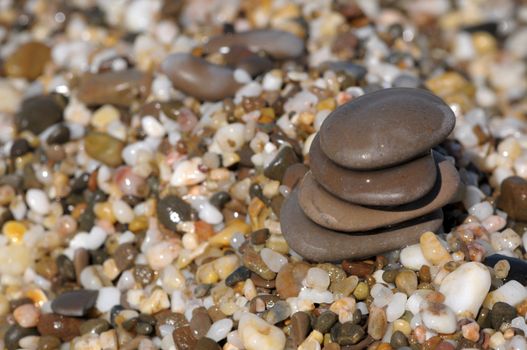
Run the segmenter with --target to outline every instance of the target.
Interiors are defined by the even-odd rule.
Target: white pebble
[[[323,291],[328,289],[330,282],[329,274],[324,270],[320,268],[314,267],[308,270],[307,274],[303,283],[306,287],[315,289]]]
[[[224,126],[217,130],[214,139],[222,151],[227,152],[233,152],[237,151],[242,147],[245,142],[245,125],[240,123],[232,123]]]
[[[283,82],[282,75],[281,71],[277,70],[273,70],[269,72],[264,76],[262,86],[263,84],[263,89],[267,91],[272,91],[279,90],[281,87]]]
[[[165,135],[166,131],[162,124],[155,118],[152,116],[146,116],[142,118],[141,122],[142,128],[147,135],[151,137],[158,138],[162,137]]]
[[[496,215],[491,215],[482,222],[482,224],[489,233],[493,233],[500,230],[504,228],[506,224],[506,219],[500,216]]]
[[[133,220],[134,216],[134,213],[132,209],[127,203],[122,200],[115,200],[112,204],[112,210],[115,217],[119,222],[124,224],[129,223]]]
[[[232,320],[228,318],[224,318],[213,323],[209,329],[206,335],[206,337],[207,337],[217,342],[218,342],[226,338],[228,334],[232,329],[233,325],[233,321]]]
[[[171,295],[171,311],[173,312],[177,312],[181,313],[185,312],[186,308],[186,298],[184,295],[182,290],[175,290]]]
[[[80,282],[82,286],[86,289],[92,289],[97,290],[103,287],[103,284],[96,270],[96,266],[94,264],[83,269],[80,275]]]
[[[185,160],[179,163],[176,167],[173,173],[170,181],[171,185],[176,186],[188,186],[198,184],[206,179],[206,174],[199,169],[202,163],[202,159],[197,157],[190,160]]]
[[[492,205],[489,202],[485,201],[484,202],[478,203],[474,205],[468,209],[469,214],[476,216],[480,221],[482,221],[492,215],[494,210]]]
[[[286,339],[285,335],[281,329],[266,322],[266,321],[255,315],[250,313],[244,313],[241,317],[239,322],[238,331],[243,344],[246,350],[273,350],[282,349],[285,347]]]
[[[223,216],[221,212],[214,206],[208,202],[204,202],[201,209],[198,215],[200,219],[212,225],[216,225],[221,223],[223,220]]]
[[[238,83],[245,84],[250,83],[252,80],[250,75],[243,69],[237,68],[239,69],[235,69],[233,74],[234,78]]]
[[[374,298],[373,303],[376,307],[382,308],[387,305],[389,304],[393,297],[393,294],[391,290],[385,286],[377,283],[372,288],[370,292],[371,296]]]
[[[29,189],[26,194],[26,202],[30,209],[36,213],[41,215],[45,215],[49,213],[51,206],[48,197],[45,192],[39,189]]]
[[[425,302],[423,306],[424,306],[421,312],[421,317],[424,324],[427,328],[436,332],[441,333],[447,334],[454,333],[457,327],[457,321],[455,313],[447,306],[442,304],[436,303],[431,303]]]
[[[141,32],[146,31],[152,27],[155,21],[155,18],[159,9],[161,5],[159,1],[145,0],[136,0],[127,4],[126,10],[125,21],[126,28],[132,32]]]
[[[433,266],[424,256],[421,249],[420,244],[415,244],[407,247],[401,250],[400,255],[400,260],[401,264],[405,267],[416,271],[420,269],[424,265]]]
[[[327,303],[331,303],[334,301],[334,297],[332,293],[330,291],[324,290],[320,290],[308,288],[305,288],[300,291],[298,298],[302,300],[307,300],[317,304]]]
[[[107,237],[107,233],[99,226],[94,226],[89,233],[83,232],[76,234],[70,242],[70,247],[74,250],[78,248],[83,248],[89,250],[93,250],[97,249],[103,245]]]
[[[492,307],[496,302],[504,302],[510,305],[515,306],[527,298],[527,290],[522,284],[515,280],[511,280],[501,286],[497,289],[489,293],[489,296],[486,302],[489,303],[488,307]]]
[[[264,262],[269,268],[272,271],[278,273],[283,266],[288,262],[287,258],[281,254],[271,249],[267,248],[263,248],[260,252],[261,257]]]
[[[413,314],[415,315],[419,312],[421,308],[421,304],[425,299],[426,295],[431,293],[431,291],[429,290],[422,289],[418,289],[407,299],[406,303],[405,308]]]
[[[491,234],[491,243],[493,248],[497,251],[508,250],[513,251],[522,244],[522,239],[515,231],[510,228],[508,228],[501,232],[495,232]]]
[[[481,306],[491,286],[491,277],[489,272],[485,265],[477,262],[468,262],[459,267],[444,278],[440,285],[439,290],[445,297],[445,305],[449,306],[452,310],[458,314],[468,312],[472,314],[472,318],[476,317]]]
[[[395,293],[392,299],[388,305],[386,311],[387,321],[392,322],[398,319],[404,314],[407,297],[405,293]]]
[[[114,287],[104,287],[99,290],[99,292],[96,303],[96,307],[99,311],[104,312],[110,311],[113,306],[120,304],[121,293],[119,289]]]
[[[463,199],[463,203],[465,208],[468,209],[479,203],[485,198],[485,195],[478,187],[470,185],[466,187],[465,194]]]

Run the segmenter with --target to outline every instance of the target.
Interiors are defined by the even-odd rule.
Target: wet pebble
[[[28,130],[37,135],[38,135],[49,127],[62,121],[63,119],[63,106],[60,102],[59,98],[53,95],[38,95],[25,99],[22,103],[15,117],[15,123],[19,131]]]
[[[192,314],[192,318],[190,321],[189,325],[192,331],[194,336],[198,339],[202,337],[206,336],[212,324],[212,322],[205,308],[200,307],[193,310]]]
[[[39,77],[43,72],[45,67],[51,59],[51,49],[43,43],[35,41],[30,41],[19,46],[12,54],[8,56],[4,63],[4,69],[8,77],[23,78],[33,80]]]
[[[288,303],[285,301],[280,300],[275,303],[273,307],[266,311],[262,316],[262,318],[271,324],[276,324],[287,319],[291,314],[291,309]]]
[[[285,146],[280,149],[278,153],[275,157],[264,170],[264,175],[269,178],[278,181],[282,181],[287,169],[294,164],[300,162],[292,147]]]
[[[53,300],[51,304],[52,311],[57,314],[65,316],[73,316],[80,317],[85,316],[88,311],[94,306],[98,296],[98,291],[90,290],[79,290],[77,291],[64,292]]]
[[[331,311],[327,310],[320,314],[317,318],[314,324],[314,329],[324,334],[324,333],[328,333],[333,326],[338,320],[338,315],[335,313]]]
[[[276,289],[277,293],[282,299],[286,299],[290,297],[296,297],[300,291],[302,287],[302,282],[307,274],[307,272],[309,269],[309,265],[303,262],[297,262],[293,263],[289,263],[283,266],[276,276]]]
[[[116,266],[119,271],[123,271],[128,269],[132,267],[135,258],[139,252],[133,243],[126,243],[119,245],[115,252],[114,251],[113,257],[115,261]]]
[[[178,53],[168,56],[161,65],[161,71],[169,77],[175,89],[180,90],[189,95],[205,101],[216,101],[233,96],[241,85],[234,79],[234,71],[230,68],[210,63],[202,58],[183,53]]]
[[[294,313],[291,317],[291,336],[295,345],[297,346],[301,344],[306,338],[311,328],[311,319],[308,313],[301,311]]]
[[[125,145],[122,141],[106,133],[94,131],[92,131],[85,136],[84,141],[85,150],[88,155],[94,159],[102,163],[111,167],[116,167],[124,162],[121,155]]]
[[[44,336],[54,336],[66,342],[71,340],[75,337],[80,335],[80,326],[82,322],[79,318],[68,317],[64,316],[55,314],[43,314],[40,318],[39,322],[37,327],[40,334]]]
[[[195,348],[197,341],[193,334],[192,329],[188,326],[182,326],[175,329],[173,333],[173,338],[177,349],[186,350],[191,350]]]
[[[255,273],[264,279],[268,280],[272,280],[276,278],[276,273],[271,270],[264,262],[261,257],[259,253],[252,248],[248,247],[244,252],[242,259],[243,263],[247,268]]]
[[[517,312],[515,308],[507,303],[500,302],[495,303],[490,311],[489,315],[492,327],[495,329],[500,329],[501,325],[505,322],[505,323],[509,323],[517,316]]]
[[[92,333],[100,334],[106,331],[110,328],[110,325],[106,320],[98,318],[96,319],[91,319],[84,322],[79,326],[80,335]]]
[[[19,341],[23,338],[27,336],[38,335],[37,329],[33,328],[26,328],[16,325],[12,325],[6,330],[4,337],[4,341],[5,347],[9,350],[15,350],[20,348]]]
[[[88,105],[97,105],[112,104],[120,106],[128,106],[137,100],[140,100],[149,95],[150,90],[151,78],[150,74],[134,69],[128,70],[112,71],[96,74],[86,74],[80,79],[77,95],[80,101]]]
[[[243,281],[250,278],[251,276],[251,270],[244,266],[240,266],[225,279],[225,284],[230,287],[234,286],[237,283]]]
[[[213,340],[209,338],[205,337],[201,337],[196,343],[195,348],[197,350],[221,350],[221,349],[220,345]]]
[[[177,226],[180,223],[184,221],[189,221],[191,218],[192,210],[190,204],[189,204],[177,196],[175,195],[168,195],[158,200],[156,212],[158,220],[167,228],[173,231],[178,231]]]

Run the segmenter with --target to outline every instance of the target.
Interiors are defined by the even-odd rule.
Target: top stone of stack
[[[426,90],[407,88],[392,88],[378,91],[364,95],[336,109],[332,114],[322,125],[320,131],[320,145],[324,153],[333,161],[343,167],[359,170],[371,170],[389,167],[403,163],[423,154],[444,140],[454,128],[455,122],[455,117],[451,109],[442,100]]]

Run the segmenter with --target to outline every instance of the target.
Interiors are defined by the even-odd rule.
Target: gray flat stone
[[[332,161],[321,151],[319,134],[313,141],[309,152],[311,169],[314,177],[327,191],[340,198],[357,204],[390,206],[408,203],[422,197],[431,190],[436,181],[437,169],[436,164],[430,151],[424,156],[400,165],[379,170],[365,171],[358,171],[345,168],[338,165]]]
[[[442,207],[452,201],[457,195],[460,185],[460,179],[456,169],[451,162],[444,160],[439,163],[440,175],[436,184],[428,194],[414,202],[405,205],[394,207],[367,207],[354,204],[338,198],[323,189],[321,185],[317,183],[311,173],[307,173],[299,187],[298,197],[300,205],[303,211],[311,220],[324,227],[338,231],[353,232],[375,229],[396,224],[428,214]]]
[[[323,123],[320,130],[320,141],[323,152],[332,160],[341,166],[353,169],[367,170],[383,168],[403,163],[422,154],[441,142],[450,134],[455,124],[455,117],[450,107],[439,98],[426,90],[409,88],[391,88],[377,91],[364,95],[336,109]]]
[[[284,203],[281,210],[280,219],[283,235],[290,247],[296,252],[305,258],[314,261],[339,261],[345,259],[357,259],[369,257],[406,246],[412,244],[417,243],[421,234],[427,231],[438,232],[442,225],[443,215],[440,209],[428,215],[387,229],[356,234],[345,233],[328,229],[314,223],[304,214],[298,203],[298,193],[295,189]]]

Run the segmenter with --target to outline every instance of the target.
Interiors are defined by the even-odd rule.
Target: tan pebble
[[[120,273],[119,269],[117,268],[115,260],[111,258],[104,261],[103,266],[103,271],[106,276],[111,280],[114,280]]]
[[[338,315],[339,321],[340,323],[344,323],[353,320],[353,314],[356,308],[356,302],[354,298],[350,297],[344,297],[336,301],[330,306],[330,310]]]
[[[368,334],[374,339],[379,340],[383,337],[386,330],[388,324],[387,321],[387,317],[385,311],[381,308],[376,307],[372,305],[370,308],[368,323]]]
[[[209,239],[209,244],[212,246],[217,246],[226,247],[230,246],[232,236],[236,233],[248,234],[251,230],[251,226],[241,220],[235,219],[230,222],[227,227],[226,227],[215,235]]]
[[[415,272],[408,270],[403,270],[398,273],[395,279],[395,283],[397,287],[400,291],[405,293],[409,296],[417,289],[418,281]]]
[[[198,267],[198,269],[196,273],[196,278],[199,283],[210,284],[215,283],[219,281],[219,277],[217,273],[214,268],[212,263],[206,263]]]
[[[111,105],[103,105],[93,113],[91,120],[91,125],[97,129],[101,131],[106,131],[107,127],[110,123],[114,121],[119,120],[119,116],[120,114],[118,109]]]
[[[406,320],[402,319],[397,319],[399,320],[394,321],[393,326],[393,332],[400,331],[404,334],[404,335],[409,336],[412,330],[410,325]]]
[[[221,281],[229,276],[240,264],[238,256],[234,254],[224,256],[217,259],[213,262],[213,267]]]
[[[170,308],[170,302],[167,293],[161,289],[155,289],[152,293],[148,298],[142,300],[139,305],[139,310],[143,313],[150,314],[154,314],[162,310]]]
[[[464,325],[461,327],[462,331],[462,334],[464,338],[474,342],[478,342],[480,335],[480,328],[479,324],[475,322],[471,322],[471,323]]]
[[[40,315],[40,311],[32,304],[25,304],[18,307],[14,310],[13,315],[15,319],[19,325],[25,328],[35,327],[38,323]]]
[[[420,247],[426,260],[427,260],[434,265],[441,265],[447,262],[452,260],[450,255],[441,243],[433,232],[429,231],[420,236]]]

